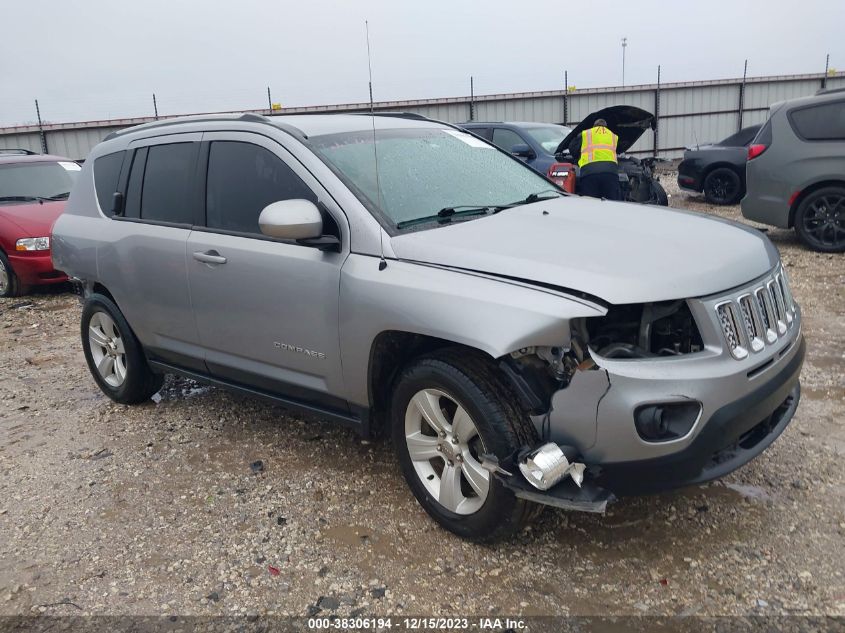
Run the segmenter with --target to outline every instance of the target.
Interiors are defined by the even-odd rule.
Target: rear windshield
[[[732,147],[743,147],[749,145],[761,128],[761,124],[744,128],[738,132],[726,138],[718,143],[719,146]]]
[[[41,200],[45,199],[62,200],[68,197],[74,182],[81,168],[77,163],[69,161],[59,162],[34,162],[0,165],[0,204]]]

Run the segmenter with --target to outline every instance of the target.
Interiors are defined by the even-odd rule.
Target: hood
[[[66,201],[51,201],[42,203],[13,203],[0,205],[0,215],[16,225],[29,237],[38,237],[51,236],[53,225],[65,208]]]
[[[771,242],[760,232],[730,221],[679,210],[570,196],[504,210],[497,214],[442,227],[391,237],[391,244],[396,255],[400,259],[446,266],[548,284],[593,295],[613,304],[625,304],[697,297],[718,293],[749,282],[771,270],[778,262],[778,254]]]
[[[655,125],[654,115],[640,108],[624,105],[607,107],[592,113],[582,120],[559,145],[555,153],[560,153],[567,149],[573,140],[585,130],[590,129],[597,119],[604,119],[607,123],[610,130],[618,136],[617,153],[623,153],[628,151],[647,129],[654,129]]]

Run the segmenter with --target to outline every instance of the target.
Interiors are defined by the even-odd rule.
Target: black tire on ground
[[[26,293],[28,291],[28,287],[21,284],[20,280],[15,273],[8,259],[3,251],[0,251],[0,275],[4,275],[6,282],[0,289],[0,297],[16,297]]]
[[[446,529],[464,538],[479,542],[490,542],[507,538],[516,533],[528,522],[540,514],[542,507],[517,498],[491,475],[489,491],[483,505],[472,514],[456,514],[439,503],[426,489],[411,460],[405,434],[405,418],[411,399],[423,389],[436,389],[446,394],[467,411],[475,424],[485,452],[503,459],[522,446],[537,444],[537,433],[529,418],[518,406],[517,399],[500,377],[493,363],[481,354],[457,348],[451,348],[417,360],[403,370],[394,385],[391,404],[391,425],[393,442],[402,471],[411,490],[426,512]]]
[[[656,204],[660,206],[668,206],[669,202],[667,193],[663,187],[657,180],[652,181],[653,194],[653,198]]]
[[[845,252],[845,187],[839,186],[832,186],[819,189],[808,194],[799,205],[794,218],[794,227],[798,236],[802,242],[813,250],[830,253]]]
[[[153,372],[149,366],[140,344],[119,309],[112,300],[102,294],[92,294],[86,301],[83,309],[81,321],[81,337],[84,354],[90,371],[96,383],[109,398],[121,404],[137,404],[147,401],[153,395],[159,391],[163,383],[164,376]],[[104,380],[97,368],[92,353],[92,345],[89,339],[89,331],[92,319],[98,312],[103,312],[113,321],[122,341],[125,352],[125,377],[121,385],[116,387],[109,384]]]
[[[703,183],[703,191],[707,202],[711,204],[720,205],[729,205],[735,203],[741,195],[742,185],[739,174],[732,169],[725,167],[715,169],[708,174]]]

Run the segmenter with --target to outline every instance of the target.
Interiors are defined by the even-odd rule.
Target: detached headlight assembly
[[[17,240],[16,245],[16,251],[44,251],[50,249],[50,237],[36,237],[34,238],[25,238]]]

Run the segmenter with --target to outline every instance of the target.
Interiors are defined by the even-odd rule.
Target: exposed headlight
[[[16,242],[16,251],[44,251],[50,249],[50,237],[36,237],[34,238],[25,238],[21,239]]]

